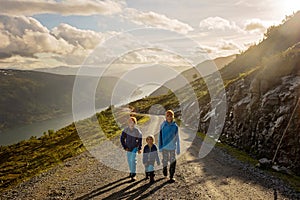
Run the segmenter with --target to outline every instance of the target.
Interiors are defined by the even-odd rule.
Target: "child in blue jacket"
[[[174,176],[176,167],[176,158],[175,151],[178,156],[180,153],[180,140],[178,131],[178,127],[175,121],[174,120],[174,112],[171,110],[167,110],[166,113],[166,120],[161,124],[158,141],[159,147],[159,151],[162,152],[163,160],[162,158],[163,166],[163,173],[166,178],[168,174],[168,172],[167,168],[168,162],[170,162],[170,166],[169,170],[170,176],[170,182],[175,182]]]
[[[120,139],[122,146],[127,153],[127,159],[129,167],[131,180],[134,181],[136,180],[136,165],[137,161],[136,156],[137,153],[141,154],[142,140],[142,135],[141,131],[137,128],[134,126],[138,123],[135,117],[130,117],[128,120],[128,127],[125,128],[122,133]]]
[[[155,176],[154,172],[154,168],[155,160],[159,166],[160,165],[160,161],[157,150],[158,150],[156,144],[155,146],[154,141],[155,139],[153,135],[149,135],[146,139],[147,145],[144,146],[143,155],[143,163],[145,167],[146,178],[147,180],[149,176],[150,178],[150,183],[154,183],[154,176]]]

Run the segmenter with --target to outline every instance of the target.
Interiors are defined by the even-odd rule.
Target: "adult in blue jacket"
[[[167,110],[166,113],[166,120],[161,124],[160,131],[158,139],[159,151],[162,152],[163,160],[162,158],[163,168],[163,173],[166,178],[168,174],[167,165],[168,167],[168,162],[170,162],[169,175],[170,173],[170,182],[174,182],[175,181],[174,177],[176,166],[176,158],[175,151],[178,156],[180,153],[180,140],[178,131],[178,127],[175,121],[174,120],[174,112],[171,110]]]
[[[140,130],[136,127],[134,126],[138,123],[135,117],[130,117],[128,121],[128,127],[124,128],[121,135],[120,139],[122,146],[127,153],[127,159],[129,167],[130,172],[130,176],[133,182],[134,181],[136,180],[135,175],[136,177],[136,165],[137,161],[136,156],[137,153],[141,154],[142,142],[142,134]]]

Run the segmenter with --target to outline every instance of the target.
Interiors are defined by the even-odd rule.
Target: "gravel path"
[[[128,176],[128,172],[123,172],[109,167],[103,164],[96,159],[94,153],[85,152],[76,157],[70,159],[46,172],[39,175],[1,194],[0,199],[41,199],[45,200],[64,199],[75,199],[79,200],[92,199],[223,199],[274,199],[274,190],[278,199],[300,199],[300,194],[294,192],[281,181],[260,170],[236,160],[219,148],[214,148],[210,154],[203,159],[199,159],[194,155],[198,155],[198,150],[201,143],[201,139],[194,139],[188,151],[179,157],[176,172],[176,183],[169,183],[162,175],[161,169],[156,172],[156,182],[150,185],[144,178],[144,174],[141,173],[137,175],[137,181],[131,182]],[[142,128],[144,132],[155,129],[162,118],[157,117],[152,119],[148,125]],[[126,169],[125,157],[123,157],[123,164]]]

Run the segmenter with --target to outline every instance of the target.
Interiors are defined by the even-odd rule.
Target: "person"
[[[154,141],[155,139],[153,135],[149,135],[146,139],[147,144],[144,146],[143,151],[143,163],[145,167],[146,178],[147,180],[150,176],[150,183],[154,183],[155,180],[154,179],[155,174],[154,171],[154,165],[156,160],[158,166],[159,164],[160,166],[160,161],[157,150],[158,150],[156,144],[155,146]]]
[[[170,173],[169,179],[170,177],[169,182],[175,182],[174,176],[176,167],[176,159],[175,150],[177,155],[181,154],[180,153],[180,140],[178,130],[178,126],[174,120],[174,112],[171,110],[167,110],[166,113],[166,119],[161,125],[158,139],[159,151],[162,152],[163,174],[166,178],[168,174],[167,165],[168,167],[168,162],[170,162],[169,175]]]
[[[135,117],[130,117],[128,120],[128,127],[124,128],[124,130],[123,130],[120,138],[121,144],[125,151],[127,151],[127,160],[130,172],[130,177],[132,181],[136,181],[136,166],[137,162],[136,155],[137,153],[141,154],[142,142],[142,134],[140,130],[136,127],[137,121]]]

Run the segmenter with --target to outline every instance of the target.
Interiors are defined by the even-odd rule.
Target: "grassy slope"
[[[74,123],[71,124],[55,132],[50,130],[41,137],[40,138],[32,137],[31,139],[23,141],[13,145],[0,147],[0,192],[48,169],[60,163],[66,159],[77,155],[86,150],[82,142],[79,137]],[[103,140],[112,138],[120,134],[121,131],[114,120],[110,109],[109,109],[97,114],[97,118],[103,132],[99,132],[99,126],[93,123],[96,118],[94,117],[80,121],[76,126],[84,127],[84,132],[88,134],[88,145],[97,145]],[[137,115],[140,124],[146,122],[150,117]]]

